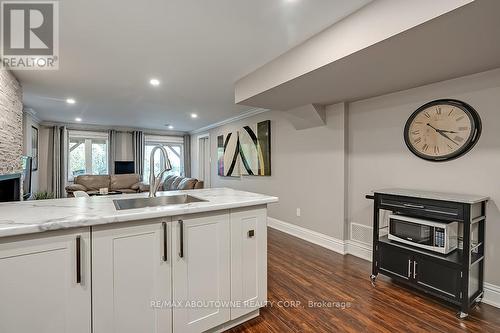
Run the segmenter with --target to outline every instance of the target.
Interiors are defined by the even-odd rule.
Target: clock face
[[[426,104],[413,113],[408,120],[405,127],[405,141],[410,150],[416,155],[426,160],[439,161],[443,161],[456,158],[468,152],[475,144],[480,136],[481,128],[481,121],[479,116],[475,110],[469,105],[463,102],[454,100],[438,100]]]

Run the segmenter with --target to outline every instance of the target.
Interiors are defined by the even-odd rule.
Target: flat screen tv
[[[135,166],[134,161],[115,161],[115,174],[131,174],[135,173]]]

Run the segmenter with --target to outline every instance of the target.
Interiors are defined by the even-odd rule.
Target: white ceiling
[[[288,110],[312,104],[326,105],[341,102],[351,102],[489,70],[500,67],[500,19],[500,0],[474,1],[464,5],[464,0],[446,1],[440,2],[441,9],[434,0],[418,1],[387,0],[380,2],[373,2],[331,29],[315,37],[316,44],[305,43],[275,61],[242,79],[240,103],[251,106],[279,110]],[[403,24],[409,24],[411,19],[426,20],[422,22],[417,21],[401,30],[397,22],[393,21],[396,33],[391,32],[367,43],[354,35],[361,36],[367,25],[375,25],[370,18],[380,21],[386,21],[395,16],[396,11],[412,17],[407,19],[401,14],[398,18]],[[323,54],[331,56],[341,49],[336,45],[354,47],[340,57],[322,62],[302,61],[306,54],[316,54],[315,50],[328,50]],[[357,45],[347,43],[352,40],[363,41]],[[341,37],[335,32],[343,24]],[[268,78],[279,79],[270,84]],[[470,26],[463,22],[476,22]],[[399,8],[393,4],[398,2]]]
[[[81,117],[84,123],[122,127],[137,127],[166,130],[165,124],[172,124],[176,130],[189,131],[244,113],[251,108],[234,104],[234,84],[238,79],[365,5],[371,0],[133,0],[61,0],[60,5],[60,69],[56,71],[15,71],[23,86],[25,106],[35,110],[38,118],[46,121],[73,122],[76,117]],[[154,88],[147,82],[153,77],[161,79],[161,86]],[[74,97],[78,102],[74,105],[66,105],[66,97]],[[192,111],[200,116],[196,119],[189,118]]]

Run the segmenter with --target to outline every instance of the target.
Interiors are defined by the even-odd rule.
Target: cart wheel
[[[377,275],[372,274],[371,276],[370,274],[370,278],[372,286],[376,287],[375,286],[375,282],[376,282]]]
[[[468,317],[468,313],[460,312],[457,314],[457,317],[461,318],[459,319],[464,319]]]

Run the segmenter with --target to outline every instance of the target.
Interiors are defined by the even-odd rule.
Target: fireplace
[[[16,201],[20,201],[21,183],[21,174],[11,174],[9,175],[0,175],[0,202]]]

